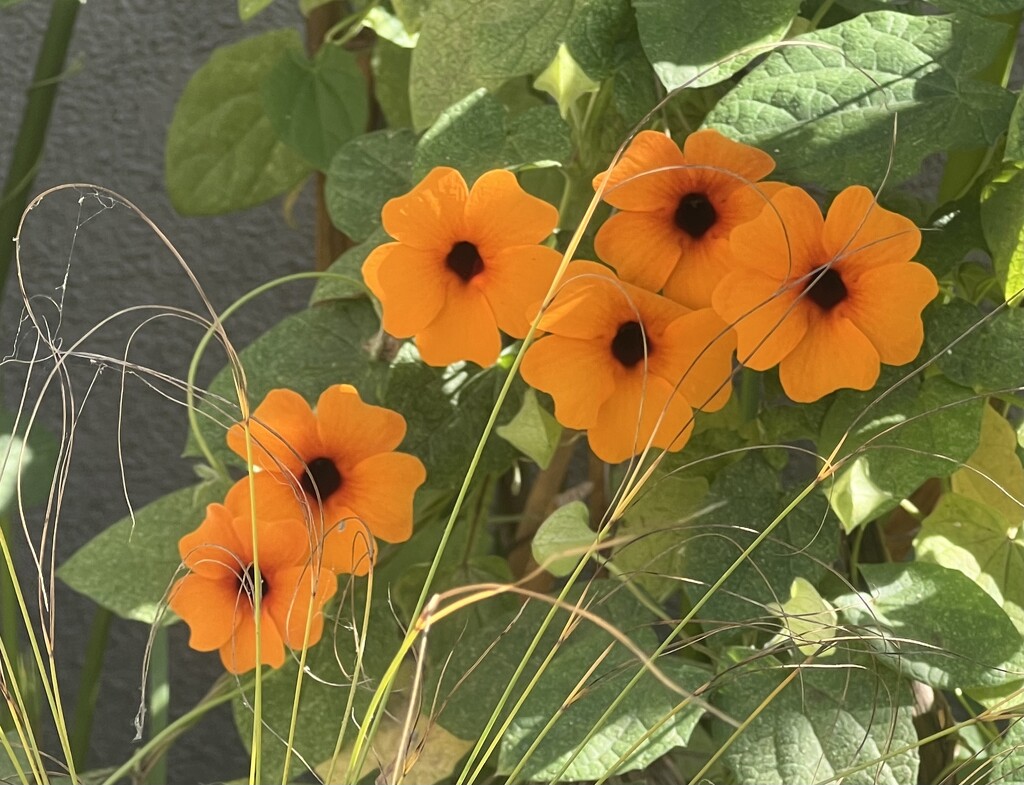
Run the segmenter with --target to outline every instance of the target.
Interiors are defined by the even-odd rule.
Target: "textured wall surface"
[[[296,230],[285,223],[280,199],[244,213],[214,218],[183,218],[172,209],[163,186],[163,148],[175,102],[190,76],[217,47],[276,26],[302,27],[293,3],[278,3],[248,25],[238,21],[235,0],[174,3],[99,0],[82,5],[69,56],[67,75],[59,93],[35,192],[65,182],[97,183],[115,190],[138,205],[170,238],[195,273],[215,306],[221,309],[254,286],[291,272],[311,269],[310,199],[299,200]],[[70,192],[48,200],[31,214],[23,238],[23,268],[32,293],[54,296],[66,269],[69,274],[59,331],[66,346],[115,310],[142,303],[201,309],[190,282],[149,229],[122,208],[98,211],[99,203]],[[77,406],[83,407],[74,435],[74,450],[57,545],[58,563],[127,510],[121,483],[121,466],[135,508],[189,483],[194,477],[189,463],[180,458],[187,427],[184,409],[136,381],[128,383],[123,414],[118,417],[120,374],[85,362],[72,373]],[[96,719],[91,766],[116,764],[130,755],[143,651],[148,630],[140,624],[117,621],[113,626]],[[0,175],[5,173],[49,9],[46,0],[28,0],[0,13]],[[210,782],[243,776],[246,757],[225,709],[218,711],[180,740],[171,759],[170,782]],[[200,331],[166,319],[148,325],[131,343],[131,359],[177,376],[183,376]],[[91,603],[58,586],[57,656],[62,670],[66,704],[71,705],[92,616]],[[187,650],[185,630],[179,624],[172,632],[172,715],[179,715],[197,701],[221,671],[217,655],[200,655]],[[306,301],[309,285],[281,287],[228,323],[229,333],[240,346]],[[137,318],[116,321],[87,345],[93,351],[122,357]],[[13,279],[8,284],[0,316],[0,355],[9,353],[22,309]],[[55,389],[49,396],[43,412],[50,425],[59,423],[60,399]],[[16,395],[18,370],[6,368],[7,403]]]

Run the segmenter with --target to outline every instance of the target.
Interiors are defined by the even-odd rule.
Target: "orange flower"
[[[664,297],[618,281],[606,268],[592,262],[573,262],[566,281],[540,321],[540,328],[549,334],[531,345],[522,361],[522,376],[530,385],[553,395],[557,420],[567,427],[587,430],[592,451],[603,460],[615,463],[628,459],[650,442],[656,447],[679,451],[692,431],[692,407],[715,411],[725,405],[731,392],[731,358],[736,338],[711,308],[693,311]]]
[[[522,191],[512,173],[502,170],[486,172],[469,191],[461,175],[454,169],[443,167],[433,169],[409,194],[387,201],[382,212],[383,227],[399,242],[385,244],[372,251],[361,269],[367,285],[382,303],[384,330],[398,337],[413,337],[425,363],[441,367],[465,359],[486,367],[495,362],[501,349],[499,329],[516,338],[525,337],[532,319],[527,306],[538,304],[548,289],[561,256],[553,249],[537,245],[552,233],[558,217],[556,208]]]
[[[223,504],[209,504],[203,524],[179,541],[179,553],[190,572],[173,586],[169,602],[172,609],[190,626],[190,647],[200,651],[218,650],[226,670],[238,674],[254,669],[257,663],[279,668],[285,661],[284,645],[297,649],[316,643],[323,633],[322,607],[338,588],[335,576],[311,563],[307,531],[299,518],[287,517],[289,509],[262,505],[256,522],[261,583],[260,650],[256,651],[252,522],[247,479],[242,481],[241,492],[231,491]],[[307,636],[307,617],[312,614]]]
[[[810,402],[840,388],[869,389],[878,381],[881,363],[900,366],[916,358],[923,341],[922,309],[938,294],[936,278],[925,266],[910,261],[920,245],[920,231],[909,219],[879,207],[869,189],[854,185],[838,194],[824,220],[816,202],[800,188],[788,187],[777,194],[759,218],[733,231],[732,241],[735,271],[727,275],[713,293],[713,306],[738,332],[738,360],[759,371],[778,364],[782,386],[793,401]]]
[[[254,464],[273,478],[279,495],[287,492],[311,509],[321,543],[324,566],[337,572],[367,573],[376,557],[374,538],[394,543],[407,540],[412,534],[414,493],[426,478],[422,462],[411,455],[394,451],[406,434],[405,418],[393,411],[364,403],[351,385],[335,385],[322,392],[315,412],[298,393],[284,389],[272,390],[252,414],[251,425]],[[228,445],[243,458],[247,455],[242,424],[236,424],[228,431]],[[276,493],[267,482],[265,493]]]
[[[651,131],[641,131],[612,170],[602,198],[620,211],[603,224],[595,237],[595,249],[602,259],[614,267],[623,280],[651,291],[663,290],[666,296],[692,309],[709,307],[714,288],[728,270],[722,262],[728,258],[728,240],[731,230],[756,216],[781,184],[755,182],[771,173],[775,165],[769,154],[731,140],[713,130],[700,130],[687,137],[682,151],[667,135]],[[595,189],[603,179],[603,173],[594,178]]]

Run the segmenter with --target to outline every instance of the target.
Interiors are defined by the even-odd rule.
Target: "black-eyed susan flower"
[[[397,242],[384,244],[372,252],[361,269],[367,285],[382,304],[384,329],[396,337],[413,337],[425,363],[441,367],[465,359],[486,367],[496,361],[501,349],[500,330],[515,338],[524,337],[532,320],[527,307],[540,301],[548,289],[561,256],[553,249],[539,245],[556,228],[557,209],[521,189],[512,173],[500,170],[483,173],[470,190],[457,170],[441,166],[431,171],[409,194],[387,201],[382,212],[383,227]]]
[[[712,298],[714,309],[737,330],[739,361],[759,371],[778,365],[783,389],[793,401],[810,402],[840,388],[870,389],[879,379],[881,363],[900,366],[916,358],[923,341],[922,310],[938,293],[936,278],[925,266],[911,261],[920,244],[920,231],[909,219],[880,207],[869,189],[853,185],[836,196],[825,219],[815,201],[801,189],[789,186],[775,195],[760,217],[734,230],[731,240],[734,270],[721,281]]]
[[[603,224],[595,238],[596,251],[625,281],[652,291],[662,291],[670,298],[692,309],[709,307],[713,290],[727,271],[728,239],[732,230],[758,215],[770,195],[782,185],[757,182],[774,170],[772,157],[758,149],[735,142],[711,129],[697,131],[686,138],[682,152],[668,136],[650,130],[639,133],[611,172],[602,197],[619,211]],[[603,179],[603,173],[594,178],[595,189]]]
[[[656,294],[618,281],[608,269],[592,262],[573,262],[567,273],[568,278],[540,320],[540,329],[547,333],[528,348],[522,364],[522,377],[532,386],[553,395],[556,418],[567,427],[587,430],[590,446],[596,455],[607,462],[622,462],[648,445],[671,450],[681,450],[692,430],[693,408],[715,410],[724,406],[731,392],[731,357],[736,341],[725,324],[710,308],[694,311]]]
[[[286,389],[273,389],[253,412],[250,423],[254,464],[277,483],[279,494],[283,488],[304,504],[315,523],[314,533],[319,535],[323,565],[336,572],[367,573],[375,559],[375,539],[393,543],[405,541],[411,536],[413,523],[413,496],[426,477],[424,466],[415,456],[394,451],[406,434],[406,422],[400,414],[385,408],[364,403],[351,385],[333,385],[321,394],[315,412],[300,394]],[[240,423],[228,430],[228,444],[239,456],[246,457],[245,435]]]
[[[255,527],[258,540],[260,583],[260,649],[256,651],[255,578],[252,520],[248,487],[229,495],[224,504],[209,504],[203,524],[179,541],[179,553],[189,572],[172,587],[168,604],[190,626],[190,647],[202,651],[218,650],[225,668],[232,673],[244,673],[261,664],[279,668],[285,660],[285,645],[295,650],[316,643],[323,633],[323,606],[336,591],[337,581],[334,573],[319,569],[311,560],[307,529],[299,518],[290,517],[295,504],[278,507],[261,496]]]

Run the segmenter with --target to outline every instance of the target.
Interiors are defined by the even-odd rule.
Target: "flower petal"
[[[248,612],[242,614],[234,636],[220,647],[220,656],[225,668],[231,673],[242,674],[254,669],[257,665],[256,646],[256,628],[254,614],[247,608]],[[260,664],[267,665],[273,668],[278,668],[284,664],[285,658],[284,648],[280,633],[266,609],[262,609],[260,632]]]
[[[365,523],[375,537],[388,542],[403,542],[411,536],[413,524],[413,499],[416,489],[425,481],[426,473],[422,462],[414,456],[402,453],[390,452],[369,457],[347,472],[342,492],[345,505]]]
[[[357,390],[350,385],[332,385],[320,395],[316,411],[318,432],[327,456],[331,457],[340,471],[354,466],[372,455],[391,451],[399,445],[406,433],[406,421],[402,415],[392,410],[363,402]],[[342,476],[343,483],[347,481],[347,477]]]
[[[482,255],[487,258],[510,246],[539,244],[553,232],[558,220],[558,212],[555,207],[523,190],[512,172],[505,170],[492,170],[485,173],[474,183],[465,206],[466,239],[476,244]]]
[[[196,574],[189,574],[176,583],[170,593],[169,606],[190,628],[189,646],[198,651],[211,651],[219,648],[232,637],[237,621],[236,616],[239,602],[248,603],[245,598],[239,599],[239,588],[229,580],[211,580]]]
[[[821,239],[824,220],[816,203],[804,190],[796,187],[787,187],[779,190],[757,218],[737,226],[730,235],[731,251],[731,264],[754,269],[779,281],[800,278],[828,261],[829,257],[823,249]]]
[[[257,525],[260,569],[263,577],[272,585],[277,571],[294,566],[305,566],[310,560],[310,553],[315,541],[305,523],[299,518],[274,520],[258,520]],[[235,519],[237,524],[241,519]]]
[[[541,339],[531,345],[524,356],[521,368],[523,379],[534,388],[549,393],[554,399],[556,419],[566,428],[585,429],[595,421],[602,404],[614,391],[615,376],[612,370],[613,359],[605,342],[601,340],[584,340],[551,335]]]
[[[732,392],[732,356],[736,346],[735,334],[712,309],[708,308],[696,311],[678,318],[663,332],[650,360],[650,371],[675,386],[678,381],[678,391],[692,407],[714,412],[726,404]]]
[[[222,504],[211,504],[207,507],[205,519],[198,528],[179,539],[179,552],[185,565],[191,572],[209,579],[231,580],[251,555],[251,544],[240,540],[236,533],[233,512]]]
[[[880,207],[871,191],[863,186],[852,186],[843,190],[835,199],[829,209],[822,236],[823,247],[827,255],[827,260],[835,258],[845,274],[849,269],[874,267],[910,261],[920,246],[921,231],[908,218]]]
[[[353,512],[335,517],[335,522],[325,534],[323,542],[323,567],[337,574],[351,574],[359,576],[367,574],[376,558],[377,549],[375,540],[366,525]]]
[[[664,296],[691,309],[706,308],[710,306],[712,294],[724,276],[730,272],[729,262],[731,247],[727,238],[717,238],[705,237],[698,241],[687,243],[678,263],[664,285]]]
[[[622,210],[645,211],[664,209],[675,210],[681,194],[687,193],[688,174],[684,168],[686,162],[680,149],[672,139],[663,133],[642,130],[633,140],[612,170],[602,196],[603,200]],[[593,186],[597,190],[604,176],[603,172],[594,177]]]
[[[675,451],[681,449],[689,438],[693,425],[692,410],[682,396],[674,393],[670,385],[659,377],[649,374],[645,386],[643,372],[621,374],[613,394],[602,405],[596,422],[588,431],[588,439],[592,450],[601,459],[610,463],[619,463],[642,451],[653,438],[653,447]]]
[[[423,250],[397,243],[388,243],[375,248],[363,264],[363,275],[368,287],[382,304],[384,330],[398,337],[410,337],[435,318],[445,302],[449,284],[456,277],[446,266],[444,252],[436,250]]]
[[[250,421],[253,449],[253,460],[256,465],[268,471],[299,477],[304,469],[305,461],[317,456],[320,451],[315,418],[310,406],[301,395],[289,389],[275,389],[270,391],[252,414]],[[235,424],[228,430],[227,441],[230,448],[244,460],[247,455],[244,431],[241,424]]]
[[[447,303],[434,320],[415,336],[416,343],[423,361],[432,366],[446,366],[461,360],[467,360],[488,368],[497,360],[501,347],[500,337],[494,314],[482,291],[471,284],[450,286]]]
[[[284,643],[293,649],[302,649],[304,639],[308,647],[314,644],[321,638],[324,621],[322,609],[327,600],[335,594],[337,587],[337,577],[327,569],[313,570],[308,567],[297,567],[282,571],[275,576],[274,590],[266,599],[266,609],[283,635]],[[309,635],[306,635],[307,618],[309,622]]]
[[[715,167],[720,178],[731,178],[739,188],[767,176],[775,167],[774,160],[766,153],[756,148],[734,141],[713,129],[703,129],[690,134],[684,142],[683,155],[688,163],[697,163]]]
[[[737,333],[737,358],[740,363],[756,370],[766,370],[777,364],[799,344],[807,330],[808,308],[812,306],[803,300],[797,301],[797,292],[792,289],[778,291],[779,281],[752,270],[744,270],[727,276],[715,290],[712,300],[713,308]]]
[[[938,295],[938,285],[932,272],[922,265],[910,262],[892,264],[868,269],[853,278],[850,282],[850,294],[842,306],[843,312],[874,345],[883,364],[902,365],[911,361],[918,355],[924,339],[921,310]]]
[[[562,256],[553,249],[537,245],[508,248],[487,259],[485,271],[472,282],[481,288],[494,314],[498,327],[507,334],[516,338],[524,338],[537,311],[530,315],[530,308],[538,308],[550,286]]]
[[[230,510],[233,516],[247,520],[251,519],[252,503],[250,497],[250,487],[255,495],[256,520],[274,521],[288,518],[306,521],[309,517],[309,507],[304,494],[295,480],[286,476],[265,472],[257,472],[251,477],[244,477],[234,484],[225,497],[224,506]]]
[[[821,314],[811,317],[805,337],[780,364],[780,380],[787,395],[795,402],[812,402],[840,388],[868,390],[876,383],[880,374],[879,354],[865,335],[849,319],[829,314]]]
[[[585,261],[575,261],[570,264],[553,300],[544,313],[540,322],[540,330],[567,337],[585,339],[604,338],[610,340],[622,322],[636,318],[634,306],[630,302],[628,291],[629,287],[618,280],[608,268],[593,262]]]
[[[595,249],[600,258],[614,268],[623,280],[651,291],[660,291],[681,258],[682,250],[682,233],[675,225],[669,212],[621,212],[606,220],[595,236]]]
[[[382,209],[382,223],[389,235],[406,245],[423,250],[430,250],[447,252],[463,233],[465,209],[469,191],[464,180],[457,170],[447,167],[437,167],[432,170],[408,194],[389,200]]]

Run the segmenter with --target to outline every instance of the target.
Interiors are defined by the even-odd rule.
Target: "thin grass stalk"
[[[28,779],[15,752],[8,739],[6,733],[0,733],[0,743],[7,755],[10,763],[22,785],[28,785]]]
[[[253,598],[254,630],[256,657],[254,695],[253,702],[253,729],[251,739],[251,747],[249,781],[250,785],[258,785],[261,775],[262,715],[262,629],[261,616],[262,594],[262,578],[259,563],[259,546],[258,527],[254,524],[257,519],[254,476],[253,440],[250,425],[250,415],[246,391],[240,387],[236,388],[242,413],[242,425],[245,437],[246,453],[246,462],[249,479],[250,515],[254,523],[251,527],[251,539],[253,551]]]
[[[80,687],[75,709],[71,738],[71,747],[76,766],[85,770],[88,764],[88,756],[96,705],[99,693],[100,681],[113,613],[106,608],[98,607],[94,615],[89,640],[86,647],[84,662],[79,677]]]
[[[13,585],[14,573],[2,568],[0,572],[0,639],[9,651],[17,653],[19,636],[18,632],[16,592]],[[10,517],[3,513],[0,517],[0,536],[7,542],[12,542],[12,530]]]
[[[2,640],[0,640],[0,659],[6,672],[10,678],[5,677],[0,673],[7,708],[19,740],[36,782],[47,782],[45,767],[31,723],[26,721],[28,716],[25,702],[20,689],[9,653]],[[0,729],[0,736],[7,742],[5,729]],[[20,769],[16,760],[12,757],[16,767]],[[10,698],[12,690],[14,699]]]
[[[148,698],[151,736],[157,736],[166,729],[169,719],[168,715],[170,692],[169,669],[169,640],[166,627],[160,627],[153,638],[150,657],[149,688]],[[167,756],[160,756],[154,763],[145,780],[148,785],[167,785]]]

